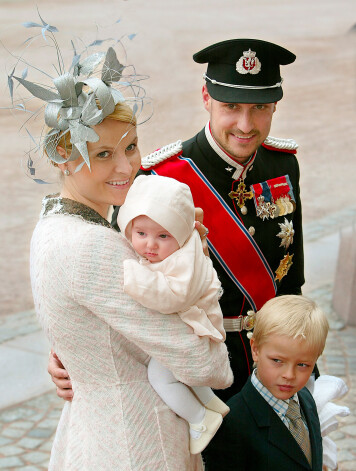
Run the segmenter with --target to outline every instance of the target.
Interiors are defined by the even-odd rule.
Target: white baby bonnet
[[[117,221],[121,231],[130,242],[131,240],[131,234],[132,220],[138,216],[143,215],[147,216],[167,230],[177,241],[181,248],[191,235],[194,227],[195,215],[195,210],[192,195],[188,186],[172,178],[153,175],[146,176],[142,175],[136,178],[128,192],[124,203],[120,208]]]
[[[342,379],[334,376],[322,375],[315,381],[311,377],[306,386],[312,394],[316,404],[321,428],[321,434],[323,438],[323,464],[333,470],[337,469],[337,448],[335,443],[327,435],[332,431],[337,429],[338,425],[338,421],[337,416],[346,416],[351,413],[348,407],[336,404],[330,401],[343,397],[348,390],[347,386]]]

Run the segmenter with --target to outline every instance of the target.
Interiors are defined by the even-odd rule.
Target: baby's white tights
[[[213,392],[210,387],[200,386],[191,388],[180,382],[175,378],[172,372],[152,357],[148,366],[148,379],[153,388],[161,398],[168,406],[171,410],[191,424],[197,424],[202,422],[204,418],[206,409],[203,404],[207,404],[214,396]]]

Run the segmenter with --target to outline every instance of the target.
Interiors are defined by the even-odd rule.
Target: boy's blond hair
[[[296,339],[300,338],[306,341],[308,345],[315,349],[319,357],[324,349],[329,327],[327,319],[324,313],[312,299],[299,295],[284,295],[270,299],[256,314],[256,321],[253,333],[253,338],[256,344],[260,346],[267,340],[269,336],[274,334],[287,336]]]

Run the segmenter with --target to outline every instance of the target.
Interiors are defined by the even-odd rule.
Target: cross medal
[[[240,181],[236,191],[231,191],[229,194],[230,198],[236,200],[237,204],[241,210],[242,214],[243,214],[247,213],[247,209],[245,206],[245,200],[254,198],[253,197],[253,195],[252,191],[246,191],[246,186],[243,181]]]

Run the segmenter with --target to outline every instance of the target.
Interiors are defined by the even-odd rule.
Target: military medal
[[[257,216],[263,220],[271,218],[272,219],[289,214],[295,211],[296,205],[294,199],[293,189],[288,175],[279,177],[259,183],[255,184],[250,187],[253,194],[256,211]]]
[[[246,186],[242,180],[241,180],[238,185],[236,191],[232,191],[228,194],[231,199],[235,199],[237,204],[241,210],[242,214],[246,214],[247,213],[247,209],[245,205],[245,201],[248,199],[252,199],[253,195],[252,191],[246,191]]]
[[[256,208],[256,212],[257,216],[263,220],[271,218],[272,219],[279,215],[279,210],[277,206],[273,202],[270,195],[268,195],[268,191],[263,191],[263,193],[256,197],[256,189],[252,189],[257,202],[255,201]],[[266,196],[271,201],[265,201]],[[251,186],[254,187],[254,185]]]
[[[279,224],[281,231],[276,235],[282,239],[280,245],[280,247],[285,247],[287,250],[289,247],[293,242],[293,237],[295,232],[293,228],[293,222],[289,221],[285,218],[283,223],[279,223]]]
[[[292,264],[293,264],[292,259],[294,254],[291,255],[290,256],[288,252],[283,259],[281,261],[279,266],[275,272],[276,274],[275,280],[281,281],[284,276],[286,276]]]
[[[271,203],[269,208],[270,214],[271,219],[273,219],[279,216],[279,210],[278,206],[274,203]]]
[[[293,206],[288,197],[285,196],[280,198],[277,201],[277,205],[278,205],[283,208],[283,212],[279,214],[281,215],[283,215],[290,214],[292,211],[293,213]]]
[[[285,216],[283,215],[287,214],[287,207],[284,203],[282,198],[280,198],[276,200],[276,204],[278,208],[279,214],[279,216]]]
[[[264,196],[260,195],[257,199],[258,200],[257,215],[259,217],[263,220],[268,219],[270,216],[270,204],[268,201],[267,204],[264,200]]]

